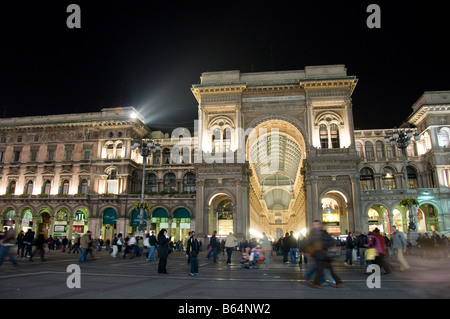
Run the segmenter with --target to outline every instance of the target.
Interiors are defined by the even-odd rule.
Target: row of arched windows
[[[359,156],[366,159],[385,158],[393,158],[401,155],[400,150],[395,146],[389,144],[385,144],[385,143],[381,141],[377,141],[373,144],[371,141],[367,141],[363,144],[361,141],[356,141],[355,145]],[[408,156],[417,156],[416,143],[411,143],[406,150]]]
[[[69,191],[70,181],[67,179],[63,179],[59,188],[58,194],[68,195]],[[52,188],[52,181],[48,179],[45,179],[40,194],[45,194],[50,195]],[[33,194],[34,186],[34,180],[28,180],[25,185],[23,194],[27,194],[28,195]],[[88,180],[84,179],[80,181],[79,189],[79,193],[87,194],[88,190]],[[7,194],[14,195],[16,191],[16,187],[17,183],[16,180],[10,180],[7,190]]]
[[[144,182],[145,192],[155,193],[163,191],[168,192],[182,192],[191,193],[195,192],[196,188],[196,177],[194,173],[188,172],[183,175],[182,182],[179,189],[178,181],[176,177],[175,173],[169,172],[164,175],[162,181],[162,186],[158,185],[158,181],[157,177],[155,173],[147,173]],[[136,191],[141,189],[136,172],[133,175],[133,189]]]
[[[397,189],[398,187],[396,177],[397,173],[395,169],[389,166],[384,166],[381,171],[380,182],[380,186],[382,190],[391,189]],[[373,170],[369,167],[365,167],[360,170],[360,185],[362,190],[373,190],[377,189],[375,181],[375,175]],[[408,184],[410,189],[414,188],[418,188],[418,179],[417,172],[415,168],[411,166],[407,166]],[[401,173],[403,179],[404,177],[404,173]]]

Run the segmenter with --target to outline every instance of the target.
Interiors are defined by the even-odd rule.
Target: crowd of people
[[[344,265],[351,267],[359,258],[359,267],[364,268],[371,264],[378,264],[385,274],[392,272],[392,266],[388,259],[396,258],[402,272],[411,268],[403,255],[414,254],[424,258],[446,258],[450,256],[449,239],[443,235],[439,236],[436,232],[420,234],[414,245],[407,241],[406,236],[394,226],[391,234],[382,234],[378,228],[367,234],[361,232],[357,235],[350,233],[345,238],[331,236],[322,226],[321,221],[314,221],[308,236],[296,238],[292,231],[276,241],[271,241],[264,232],[261,239],[254,238],[239,242],[231,232],[226,238],[218,238],[216,231],[211,237],[198,238],[193,230],[182,240],[172,241],[171,236],[167,236],[167,230],[162,228],[156,236],[153,230],[144,236],[137,236],[130,233],[125,236],[121,233],[115,234],[112,240],[104,240],[92,237],[92,233],[88,231],[81,236],[79,235],[72,241],[64,237],[58,238],[49,237],[45,240],[43,231],[37,235],[30,229],[26,232],[20,232],[16,237],[14,228],[6,228],[0,235],[0,266],[5,257],[9,257],[14,267],[18,265],[10,248],[17,246],[17,258],[27,258],[30,262],[38,252],[42,261],[45,261],[45,245],[49,251],[54,250],[80,255],[78,263],[87,262],[95,258],[94,251],[101,252],[103,248],[114,258],[120,257],[124,259],[128,258],[143,257],[147,262],[158,261],[158,273],[167,274],[167,262],[169,254],[176,250],[185,252],[190,269],[189,276],[199,276],[199,254],[203,250],[203,242],[206,243],[206,257],[216,263],[220,254],[226,255],[226,265],[231,265],[233,252],[237,251],[241,256],[241,263],[248,269],[259,263],[264,263],[265,275],[273,263],[273,255],[282,256],[282,262],[288,264],[297,264],[301,267],[311,261],[304,279],[312,280],[311,285],[315,288],[321,288],[327,278],[334,287],[343,287],[343,282],[333,269],[332,261],[338,256],[345,255]]]

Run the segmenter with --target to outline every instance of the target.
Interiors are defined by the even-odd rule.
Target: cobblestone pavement
[[[96,258],[90,262],[78,263],[79,256],[58,251],[46,251],[46,261],[41,261],[37,257],[33,263],[19,258],[19,266],[15,270],[7,258],[0,267],[0,293],[2,299],[153,299],[203,300],[210,299],[229,300],[250,299],[257,300],[324,299],[446,299],[450,298],[450,258],[440,259],[422,259],[417,256],[405,256],[411,267],[410,271],[400,272],[396,260],[389,260],[395,268],[393,272],[379,277],[380,288],[369,288],[368,277],[373,278],[373,274],[356,266],[347,266],[343,264],[344,257],[340,256],[332,263],[336,272],[343,280],[345,285],[342,289],[325,284],[321,290],[313,288],[304,276],[313,263],[301,267],[297,264],[283,264],[281,256],[273,256],[273,266],[266,272],[263,265],[257,269],[242,268],[239,252],[234,251],[231,265],[226,265],[226,256],[220,255],[217,263],[207,260],[205,251],[201,253],[199,259],[199,276],[189,276],[190,269],[184,252],[175,252],[169,255],[167,275],[157,274],[157,262],[148,262],[143,258],[113,258],[104,251],[94,253]],[[67,268],[71,265],[80,265],[80,287],[69,288],[68,283],[75,283],[72,270]],[[369,282],[375,283],[375,278]]]

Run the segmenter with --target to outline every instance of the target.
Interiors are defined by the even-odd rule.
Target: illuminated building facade
[[[308,67],[298,71],[243,73],[236,71],[202,73],[200,84],[193,85],[191,89],[198,102],[198,119],[195,123],[195,133],[181,128],[169,133],[152,132],[142,116],[132,107],[104,109],[100,112],[3,119],[0,124],[0,224],[14,218],[17,230],[44,229],[46,235],[72,237],[91,229],[94,237],[111,238],[114,233],[135,233],[139,222],[139,211],[133,207],[140,199],[142,176],[142,156],[131,148],[133,139],[150,137],[161,145],[161,150],[147,158],[145,177],[145,200],[151,207],[144,217],[146,231],[167,228],[175,239],[183,239],[190,229],[202,235],[212,234],[215,229],[223,237],[232,231],[238,238],[249,238],[265,232],[271,238],[281,237],[287,232],[301,233],[308,229],[314,219],[322,220],[331,233],[342,234],[348,231],[367,231],[377,226],[388,233],[394,224],[406,233],[408,221],[407,208],[398,204],[406,196],[402,156],[399,150],[385,143],[384,136],[394,131],[385,129],[354,130],[351,97],[358,78],[348,75],[343,65]],[[413,106],[413,112],[405,124],[413,126],[420,135],[420,140],[411,144],[407,151],[407,170],[411,194],[421,202],[416,217],[419,231],[446,231],[450,229],[449,206],[450,162],[450,118],[448,109],[450,92],[426,92]]]

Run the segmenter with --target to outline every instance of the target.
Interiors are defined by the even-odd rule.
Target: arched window
[[[62,186],[61,193],[67,195],[69,192],[69,180],[65,179],[67,180],[64,180]]]
[[[359,142],[357,142],[355,143],[356,149],[358,156],[363,157],[364,153],[363,155],[362,144]]]
[[[176,191],[176,177],[174,173],[167,173],[164,177],[164,190],[167,191]]]
[[[448,128],[441,128],[439,135],[439,145],[442,147],[450,147],[450,143],[449,132]]]
[[[196,191],[195,184],[196,181],[194,173],[189,172],[185,174],[183,178],[183,191],[186,192],[191,193]]]
[[[375,188],[374,179],[374,175],[372,169],[366,167],[360,170],[360,186],[362,190],[374,190]]]
[[[83,194],[87,194],[88,190],[88,183],[86,179],[84,179],[81,181],[80,188],[80,193]]]
[[[27,182],[26,191],[25,189],[25,194],[32,194],[33,188],[33,182],[34,181],[30,180]]]
[[[6,193],[14,195],[15,193],[16,186],[16,182],[17,181],[13,180],[11,181],[10,181],[8,189],[8,192]]]
[[[51,181],[49,180],[45,180],[44,184],[43,193],[44,194],[45,194],[49,195],[51,191]]]
[[[414,188],[418,188],[417,174],[415,169],[413,167],[409,166],[407,166],[408,185],[410,189]]]
[[[164,148],[163,151],[163,160],[162,164],[170,164],[170,154],[171,152],[169,148]]]
[[[153,173],[149,173],[145,181],[145,191],[148,192],[153,192],[153,193],[157,192],[157,178],[155,174]]]
[[[332,148],[340,148],[339,131],[338,125],[334,124],[331,124],[330,127],[330,133]]]
[[[366,159],[372,159],[374,157],[373,146],[371,142],[366,142],[365,145],[365,151]]]
[[[321,148],[326,149],[328,148],[328,132],[327,127],[325,124],[321,124],[319,129],[320,139],[320,144]]]
[[[384,158],[385,156],[384,148],[384,144],[380,141],[377,141],[376,144],[376,154],[377,158]]]

